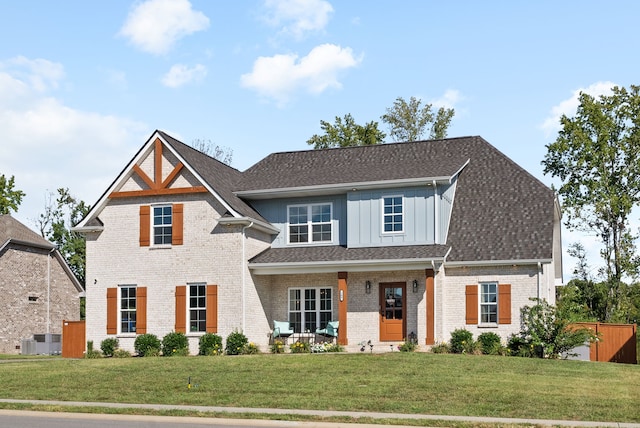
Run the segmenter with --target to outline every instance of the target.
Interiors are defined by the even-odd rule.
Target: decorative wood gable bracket
[[[179,162],[165,179],[162,181],[162,158],[163,145],[159,138],[154,141],[155,146],[154,151],[154,177],[152,180],[142,169],[139,165],[134,164],[133,171],[142,179],[149,189],[129,191],[113,192],[108,196],[111,198],[124,198],[145,196],[167,195],[208,192],[204,186],[197,186],[181,188],[170,188],[168,187],[177,177],[184,167],[183,163]]]

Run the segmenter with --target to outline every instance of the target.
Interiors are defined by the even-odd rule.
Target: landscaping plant
[[[102,352],[105,357],[110,357],[114,355],[114,351],[118,348],[119,344],[119,342],[117,338],[111,337],[112,338],[107,338],[102,341],[100,345]]]
[[[245,347],[248,343],[248,339],[243,333],[236,330],[228,335],[226,340],[226,344],[225,351],[227,355],[238,355],[242,354]]]
[[[212,333],[206,333],[200,337],[199,342],[199,355],[213,355],[215,356],[223,354],[222,337],[216,334]]]
[[[188,340],[185,334],[180,332],[171,332],[164,336],[162,340],[162,356],[185,356],[189,355],[189,347]]]
[[[146,334],[138,335],[135,340],[134,344],[134,348],[137,354],[142,357],[149,356],[160,356],[161,343],[157,336],[153,334],[148,333]]]

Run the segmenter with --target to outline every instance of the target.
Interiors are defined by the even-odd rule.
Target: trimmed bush
[[[457,354],[466,353],[474,353],[475,344],[473,340],[473,336],[471,332],[465,329],[455,329],[451,334],[450,347],[450,351]]]
[[[142,357],[149,356],[157,356],[160,354],[161,344],[160,340],[158,339],[156,335],[147,333],[147,334],[138,335],[135,340],[134,344],[134,348],[137,354]]]
[[[180,332],[171,332],[164,336],[162,340],[162,356],[184,356],[189,355],[189,347],[188,340],[185,334]]]
[[[501,337],[495,333],[491,332],[486,332],[478,335],[478,341],[482,354],[489,355],[497,355],[502,353]]]
[[[222,337],[216,334],[210,333],[206,333],[200,337],[199,342],[199,355],[222,355],[223,351],[222,341]]]
[[[100,347],[105,357],[111,357],[114,355],[114,351],[118,348],[119,344],[119,342],[117,338],[106,338],[101,342]]]
[[[241,332],[235,331],[230,333],[226,340],[226,345],[225,350],[227,355],[237,355],[242,354],[245,347],[248,343],[248,338]]]

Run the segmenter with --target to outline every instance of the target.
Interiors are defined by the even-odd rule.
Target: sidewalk
[[[329,417],[334,416],[349,417],[354,418],[356,423],[358,418],[387,419],[426,420],[478,423],[483,424],[489,423],[502,424],[523,424],[543,426],[593,427],[640,428],[640,423],[597,422],[585,421],[576,421],[512,418],[457,416],[389,413],[369,412],[335,411],[288,409],[250,408],[181,405],[144,404],[88,402],[53,401],[47,400],[26,400],[0,399],[0,403],[28,404],[79,407],[97,407],[127,409],[134,408],[156,410],[175,410],[222,413],[250,413],[276,415],[282,414]]]

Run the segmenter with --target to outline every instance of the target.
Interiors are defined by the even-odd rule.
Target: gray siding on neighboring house
[[[353,248],[371,246],[426,245],[435,243],[434,207],[435,201],[433,187],[411,187],[370,191],[358,191],[349,193],[347,199],[348,216],[347,221],[347,246]],[[404,229],[402,233],[382,233],[383,216],[382,197],[396,195],[403,196],[404,208]]]

